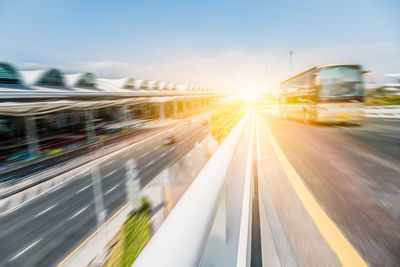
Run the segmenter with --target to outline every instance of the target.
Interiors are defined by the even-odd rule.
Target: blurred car
[[[208,120],[203,120],[201,123],[201,125],[208,125]]]
[[[167,137],[165,140],[164,138],[163,145],[172,145],[176,143],[176,138],[174,136],[171,136]]]

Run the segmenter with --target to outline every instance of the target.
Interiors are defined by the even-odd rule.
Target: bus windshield
[[[363,95],[362,80],[360,72],[360,66],[334,66],[330,67],[325,67],[320,69],[321,88],[319,94],[320,97],[344,97],[361,96]]]

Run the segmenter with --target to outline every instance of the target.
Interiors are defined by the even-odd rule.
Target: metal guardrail
[[[364,115],[367,117],[371,117],[390,118],[400,118],[400,106],[365,106],[363,109]]]
[[[181,198],[164,222],[132,265],[136,267],[159,266],[198,266],[210,231],[213,224],[219,200],[223,191],[227,176],[236,150],[245,128],[251,116],[248,112],[236,126],[228,136],[198,175],[197,177]],[[248,226],[245,219],[241,227],[245,233],[249,231],[244,231]],[[248,205],[247,197],[244,205]],[[241,247],[246,246],[248,244],[242,244]]]

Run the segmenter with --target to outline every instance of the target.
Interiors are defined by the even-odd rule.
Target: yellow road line
[[[111,217],[100,227],[85,240],[73,251],[56,266],[59,267],[61,266],[74,254],[84,245],[98,232],[103,228],[113,219],[128,206],[128,203],[127,203]]]
[[[283,169],[296,193],[320,232],[336,255],[343,266],[350,267],[367,266],[367,264],[344,236],[334,223],[319,205],[293,167],[285,156],[272,133],[269,129],[264,120],[262,119],[265,128],[274,150]]]

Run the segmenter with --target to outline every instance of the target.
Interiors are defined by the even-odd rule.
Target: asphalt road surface
[[[85,173],[79,178],[65,184],[28,202],[20,207],[4,215],[0,219],[1,230],[0,235],[0,266],[53,266],[57,264],[86,238],[97,229],[97,224],[93,197],[93,191],[90,173]],[[194,122],[190,125],[182,125],[172,130],[167,130],[157,137],[151,138],[123,155],[119,155],[109,159],[100,166],[101,182],[105,209],[107,214],[105,220],[109,218],[127,202],[125,186],[125,169],[124,165],[126,161],[133,158],[137,160],[138,164],[139,177],[142,187],[146,186],[153,178],[170,164],[184,155],[192,149],[196,142],[201,141],[208,133],[208,126],[202,125],[198,122]],[[177,143],[173,145],[163,145],[164,139],[170,135],[176,136]]]
[[[289,120],[283,120],[273,115],[262,114],[264,118],[289,161],[327,213],[370,266],[400,266],[400,119],[366,119],[362,126],[340,125],[307,125],[300,122]]]
[[[0,183],[11,184],[19,183],[20,181],[30,177],[35,174],[40,173],[44,171],[60,167],[79,157],[85,156],[88,152],[88,151],[93,149],[97,146],[101,146],[104,144],[97,144],[86,147],[80,147],[79,149],[75,149],[66,154],[61,155],[57,155],[51,158],[46,158],[40,162],[32,162],[29,164],[23,165],[14,170],[3,173],[1,175]],[[163,127],[141,128],[135,129],[127,134],[131,137],[117,136],[112,136],[111,140],[105,140],[108,145],[119,142],[125,139],[131,139],[136,138],[143,135],[147,135],[154,131],[161,130],[169,127],[164,125]]]

